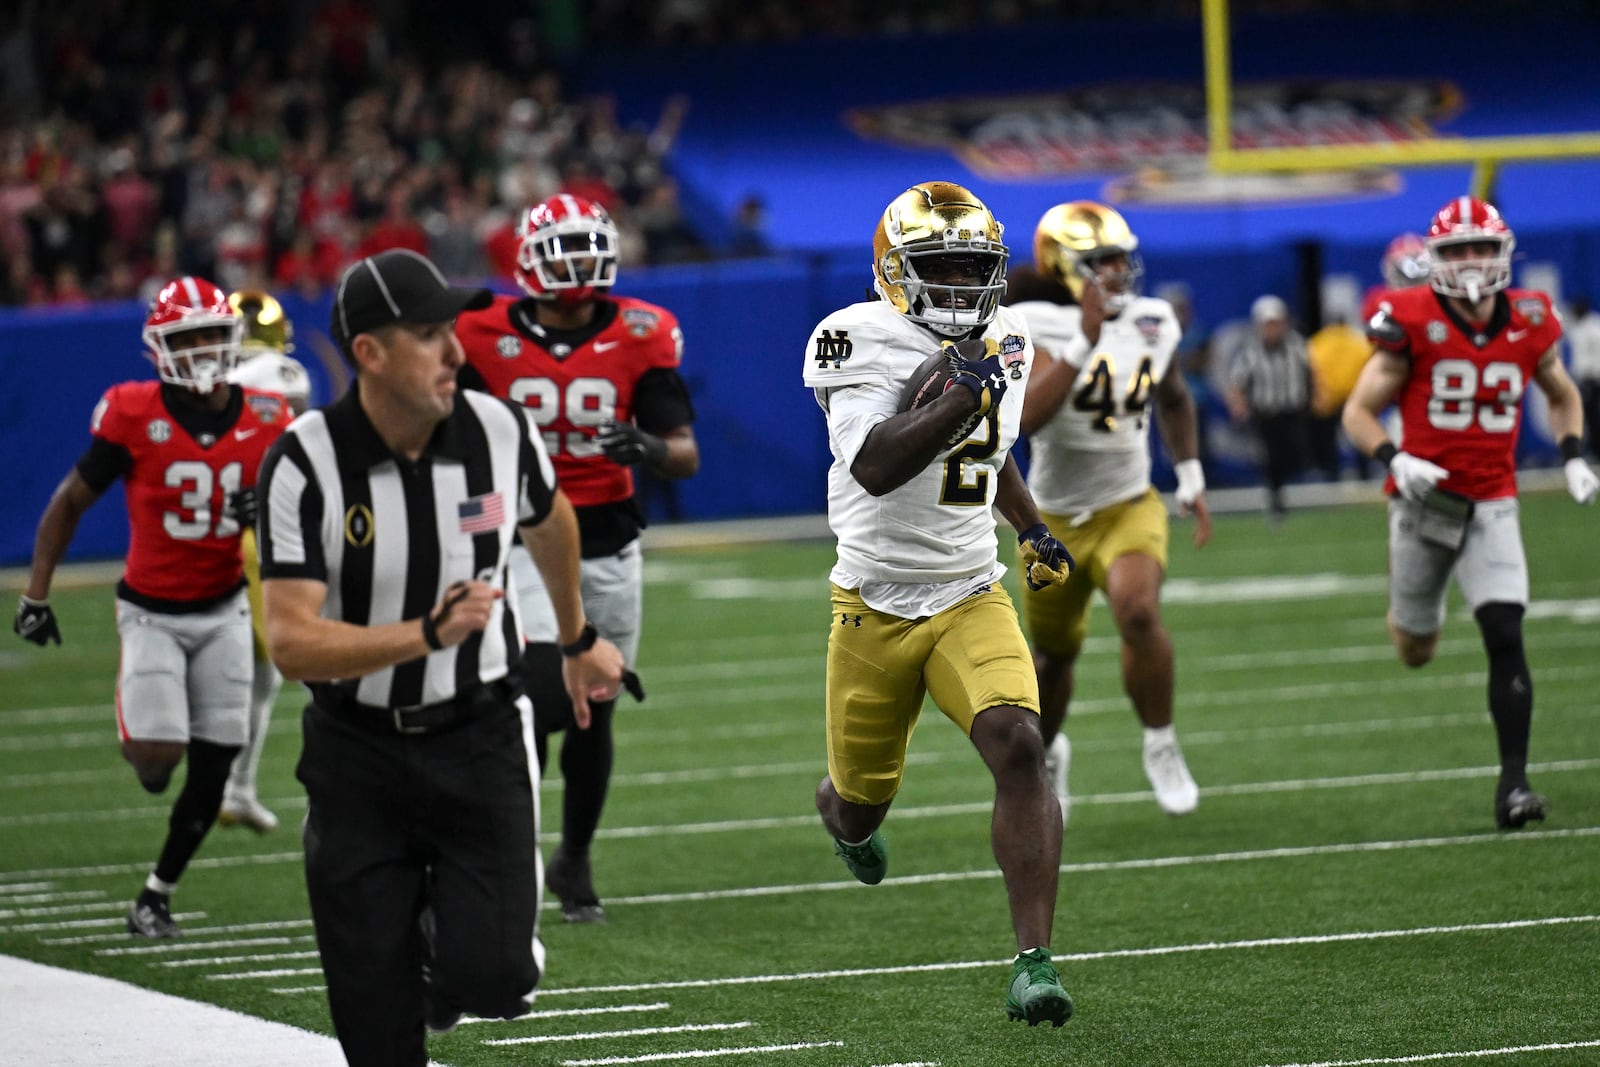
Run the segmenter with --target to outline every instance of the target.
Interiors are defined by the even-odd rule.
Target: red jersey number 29
[[[541,429],[547,451],[552,457],[562,453],[577,458],[598,455],[599,449],[593,442],[593,430],[605,421],[615,418],[618,388],[609,378],[581,377],[570,381],[564,389],[548,378],[525,377],[514,380],[509,389],[509,398],[529,409],[536,425]],[[571,429],[564,434],[550,427],[564,415]]]
[[[1490,433],[1509,433],[1516,428],[1517,411],[1524,389],[1523,372],[1518,364],[1498,361],[1486,364],[1481,370],[1472,362],[1462,359],[1443,359],[1432,368],[1431,394],[1428,404],[1428,418],[1431,425],[1442,430],[1466,430],[1476,421],[1483,431]],[[1494,398],[1484,403],[1477,402],[1480,382],[1484,388],[1499,390]]]

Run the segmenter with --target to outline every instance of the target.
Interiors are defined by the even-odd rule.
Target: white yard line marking
[[[646,1013],[670,1008],[670,1002],[662,1001],[657,1003],[568,1009],[537,1010],[512,1019],[485,1019],[469,1016],[460,1019],[461,1025],[484,1024],[509,1024],[555,1018],[594,1016],[627,1013]],[[273,992],[303,992],[309,989],[324,990],[325,986],[311,987],[298,987],[292,990],[273,990]]]
[[[1600,1047],[1600,1039],[1591,1041],[1567,1042],[1438,1053],[1418,1054],[1405,1056],[1276,1065],[1272,1067],[1367,1067],[1371,1065],[1404,1064],[1493,1057],[1534,1052],[1562,1051]]]
[[[9,894],[0,889],[0,904],[10,905],[15,904],[43,904],[60,901],[83,900],[100,900],[106,898],[106,892],[102,890],[56,891],[25,894]]]
[[[775,1045],[740,1047],[710,1050],[691,1050],[648,1054],[633,1056],[621,1056],[561,1061],[564,1067],[610,1067],[616,1065],[679,1060],[707,1059],[742,1055],[836,1047],[844,1047],[844,1041],[824,1041],[820,1042],[804,1042]]]
[[[0,933],[37,933],[103,927],[114,928],[117,932],[94,936],[91,940],[105,940],[127,937],[124,915],[111,918],[68,920],[0,926]],[[205,911],[174,914],[175,919],[186,925],[189,921],[206,917]]]
[[[1260,937],[1246,941],[1214,941],[1140,949],[1116,949],[1105,952],[1055,953],[1056,960],[1078,961],[1105,960],[1221,950],[1388,939],[1406,937],[1570,925],[1600,921],[1600,915],[1565,915],[1553,918],[1536,918],[1447,926],[1425,926],[1341,934],[1308,934],[1296,937]],[[685,979],[681,981],[612,985],[580,985],[566,989],[540,989],[538,997],[569,997],[575,993],[636,993],[672,989],[708,989],[717,985],[742,985],[802,981],[819,977],[847,977],[865,974],[913,974],[919,971],[958,971],[979,966],[999,966],[1011,961],[973,960],[962,963],[927,963],[889,968],[863,968],[718,979]],[[1305,848],[1263,849],[1257,853],[1225,853],[1220,856],[1169,856],[1155,859],[1064,865],[1061,872],[1098,872],[1155,867],[1180,867],[1191,862],[1235,862],[1323,854],[1323,845]],[[271,977],[303,977],[323,974],[318,968],[282,968],[269,971],[239,971],[205,976],[213,982],[242,982]],[[1412,845],[1406,841],[1375,841],[1376,848],[1354,845],[1337,850],[1360,854]],[[977,872],[910,878],[905,881],[963,881],[991,875]],[[758,889],[736,889],[725,894],[685,893],[677,897],[764,896]],[[857,882],[804,886],[808,889],[843,889]],[[312,987],[294,987],[284,993],[312,992]],[[1493,840],[1528,840],[1528,834],[1512,838],[1500,837]],[[895,878],[884,878],[882,885],[889,885]],[[1452,838],[1439,843],[1460,843]],[[1598,826],[1589,834],[1600,833]]]
[[[1296,779],[1208,786],[1200,791],[1207,797],[1233,796],[1463,780],[1497,776],[1498,768],[1487,766],[1408,771],[1314,779]],[[806,828],[816,825],[816,816],[807,814],[698,823],[602,828],[596,836],[609,839],[648,838],[783,828]],[[0,872],[0,888],[8,878],[36,880],[123,874],[147,869],[148,862],[75,868],[56,868],[17,872]],[[190,864],[191,869],[215,869],[302,862],[302,852],[285,852],[242,857],[199,857]],[[987,812],[993,807],[991,798],[962,803],[896,808],[895,819],[932,818]],[[1576,772],[1600,768],[1600,758],[1530,763],[1528,770],[1534,774]],[[1072,801],[1086,805],[1140,803],[1149,800],[1148,791],[1074,795]],[[958,753],[911,755],[909,762],[932,763],[966,756],[965,749]],[[704,780],[724,780],[730,777],[755,777],[762,768],[750,767],[742,775],[731,773],[741,768],[729,768]],[[792,773],[814,770],[814,763],[780,765]],[[543,839],[554,840],[554,832]]]
[[[14,899],[8,894],[19,893],[25,893],[48,889],[51,887],[52,883],[48,881],[16,883],[0,885],[0,901],[7,901]]]
[[[308,929],[313,925],[309,918],[224,925],[204,926],[184,925],[184,935],[187,939],[201,934],[212,935],[295,929]],[[42,944],[58,946],[86,944],[115,939],[110,935],[81,935],[61,938],[40,938]],[[204,917],[205,913],[195,912],[192,917]],[[179,950],[184,946],[178,945]]]
[[[306,951],[225,956],[163,961],[159,965],[164,968],[206,967],[241,963],[270,962],[281,960],[312,959],[321,958],[318,950],[313,949]]]
[[[128,906],[127,902],[100,900],[96,901],[62,905],[0,909],[0,920],[18,918],[39,918],[58,915],[68,915],[110,911],[125,911]]]
[[[481,1043],[487,1046],[506,1046],[553,1043],[699,1032],[714,1032],[744,1029],[756,1025],[752,1020],[727,1023],[690,1024],[674,1026],[650,1027],[609,1031],[583,1032],[572,1034],[550,1035],[535,1035],[516,1037],[484,1039]]]
[[[1600,922],[1600,914],[1499,922],[1411,928],[1224,942],[1217,942],[1053,955],[1054,959],[1066,962],[1087,962],[1103,960],[1192,953],[1394,939],[1466,933],[1491,932]],[[768,984],[1007,967],[1012,960],[957,961],[872,968],[859,968],[704,979],[687,979],[650,983],[639,983],[540,990],[541,997]]]
[[[275,946],[284,946],[312,940],[314,935],[206,941],[189,941],[195,931],[186,929],[184,941],[100,949],[92,953],[98,956],[123,956],[162,955],[190,951]],[[85,943],[90,939],[71,939]]]

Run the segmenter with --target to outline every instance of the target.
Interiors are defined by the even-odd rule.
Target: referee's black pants
[[[535,770],[530,759],[531,718],[503,701],[497,709],[473,721],[440,732],[412,735],[374,732],[312,703],[303,715],[304,750],[296,772],[309,793],[304,837],[307,886],[335,1029],[350,1067],[425,1067],[427,1058],[422,971],[426,949],[418,920],[430,908],[437,928],[430,963],[434,992],[452,1007],[484,1017],[513,1017],[524,1013],[543,969],[543,949],[537,938],[539,883]]]

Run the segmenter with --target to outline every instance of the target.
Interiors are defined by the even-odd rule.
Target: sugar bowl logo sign
[[[1117,201],[1202,204],[1238,200],[1287,200],[1394,192],[1399,178],[1381,166],[1307,173],[1220,175],[1206,169],[1207,131],[1204,90],[1192,85],[1136,84],[1081,87],[1056,93],[1004,97],[954,98],[852,110],[846,120],[859,135],[909,146],[946,148],[974,171],[989,178],[1022,180],[1088,173],[1119,173],[1107,186],[1106,198]],[[1234,87],[1232,121],[1235,148],[1295,147],[1426,140],[1434,136],[1435,126],[1461,109],[1461,93],[1447,81],[1265,83]]]

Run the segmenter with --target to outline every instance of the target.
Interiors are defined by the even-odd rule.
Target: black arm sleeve
[[[695,415],[686,384],[675,369],[659,367],[647,370],[636,382],[632,403],[633,419],[640,429],[659,435],[693,423]]]
[[[90,446],[76,462],[76,469],[83,480],[97,494],[106,490],[132,466],[132,455],[126,447],[99,437],[92,437]]]

